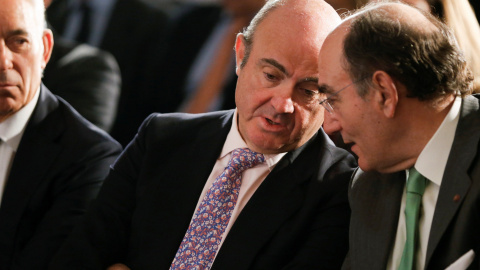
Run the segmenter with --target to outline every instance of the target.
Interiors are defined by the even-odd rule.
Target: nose
[[[324,117],[324,121],[323,126],[325,133],[329,134],[327,135],[332,135],[336,132],[341,130],[341,127],[339,122],[335,117],[335,116],[326,111],[325,112]]]
[[[286,89],[283,89],[279,91],[276,91],[274,95],[271,99],[271,103],[277,113],[283,114],[286,113],[293,113],[294,111],[294,105],[292,99],[292,91],[290,91]]]
[[[1,41],[0,44],[0,71],[1,71],[13,68],[12,58],[12,54],[10,50],[6,46],[4,41]]]

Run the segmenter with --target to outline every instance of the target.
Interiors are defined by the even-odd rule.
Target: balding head
[[[289,24],[291,19],[294,20],[301,18],[304,22],[315,21],[320,29],[320,35],[315,35],[314,33],[306,34],[305,37],[307,38],[315,36],[315,42],[319,45],[321,45],[328,33],[334,29],[340,22],[340,18],[333,8],[323,0],[269,0],[256,15],[252,20],[247,28],[243,31],[246,49],[246,56],[241,64],[243,67],[248,59],[256,31],[259,26],[267,17],[272,16],[283,18],[284,23]],[[313,29],[304,29],[307,32],[315,30]],[[274,13],[279,13],[274,15]]]
[[[375,71],[382,70],[386,72],[397,81],[406,86],[408,96],[418,98],[422,100],[436,100],[445,96],[459,93],[463,96],[470,93],[472,85],[472,77],[465,60],[457,45],[455,38],[447,27],[433,16],[407,5],[400,3],[383,3],[379,2],[367,6],[346,19],[336,31],[347,28],[343,43],[345,62],[345,68],[354,81],[360,80],[358,85],[360,95],[365,95],[370,85],[371,80],[361,80],[371,77]]]
[[[268,2],[255,18],[245,32],[246,36],[239,34],[236,41],[237,83],[235,95],[238,117],[238,126],[240,134],[250,148],[257,152],[271,154],[290,151],[303,145],[319,130],[323,121],[323,109],[318,102],[320,96],[317,85],[318,79],[318,67],[316,59],[325,38],[328,34],[340,21],[339,17],[332,7],[321,0],[278,0]]]

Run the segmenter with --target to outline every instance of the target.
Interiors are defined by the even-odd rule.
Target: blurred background
[[[233,48],[236,34],[244,28],[266,1],[264,0],[46,0],[47,7],[47,20],[55,34],[55,64],[48,64],[44,83],[55,93],[63,97],[90,121],[109,132],[116,139],[125,146],[132,140],[143,120],[152,112],[183,112],[196,113],[235,108],[234,93],[236,80]],[[475,90],[480,93],[480,28],[478,23],[480,0],[405,0],[405,2],[438,16],[452,28],[472,70],[476,77]],[[327,0],[342,17],[366,4],[369,0]]]

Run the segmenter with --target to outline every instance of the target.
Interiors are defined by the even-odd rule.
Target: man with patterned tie
[[[408,5],[397,3],[375,3],[346,18],[327,38],[321,49],[319,60],[319,90],[329,96],[320,103],[327,108],[325,123],[329,131],[339,131],[345,143],[352,145],[352,149],[358,156],[359,168],[354,175],[350,184],[349,197],[352,210],[349,252],[343,269],[436,269],[479,269],[480,235],[480,160],[479,150],[480,130],[480,102],[478,96],[470,96],[473,78],[452,34],[446,26],[435,18]]]
[[[324,110],[318,101],[325,96],[317,91],[317,57],[324,38],[341,21],[333,8],[321,0],[273,0],[267,2],[243,33],[237,36],[235,47],[238,79],[236,91],[236,110],[199,114],[154,114],[145,121],[136,137],[113,166],[110,174],[84,222],[76,230],[53,261],[52,269],[157,269],[339,269],[348,249],[349,208],[347,196],[348,182],[356,162],[347,152],[332,145],[321,128]]]

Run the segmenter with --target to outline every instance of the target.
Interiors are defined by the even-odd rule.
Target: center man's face
[[[319,100],[323,95],[319,95],[317,83],[318,77],[317,60],[320,44],[317,32],[318,25],[312,26],[299,25],[291,18],[276,14],[270,14],[258,27],[254,37],[250,55],[247,62],[242,68],[238,67],[244,58],[245,48],[243,36],[238,36],[236,45],[238,78],[236,92],[236,102],[238,113],[238,124],[240,133],[250,148],[255,151],[268,154],[285,152],[298,148],[311,138],[319,129],[323,121],[324,108],[319,104]],[[284,23],[290,20],[291,23]]]

